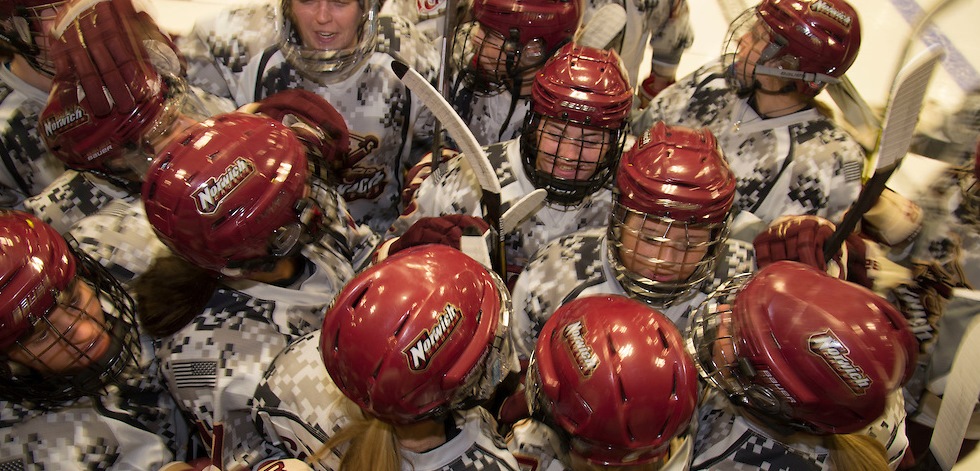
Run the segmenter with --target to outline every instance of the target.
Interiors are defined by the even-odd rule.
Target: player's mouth
[[[338,33],[324,32],[319,32],[314,35],[314,40],[316,43],[316,48],[321,49],[338,49],[339,47],[337,43],[338,37]]]

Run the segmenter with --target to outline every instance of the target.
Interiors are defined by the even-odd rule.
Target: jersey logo
[[[344,167],[341,171],[341,180],[337,186],[337,190],[348,202],[360,199],[375,199],[382,194],[388,180],[385,168],[374,165],[358,165],[358,163],[366,158],[378,148],[380,144],[378,137],[373,135],[361,135],[350,133],[351,147],[346,155]]]
[[[585,329],[580,320],[568,325],[562,330],[562,334],[567,346],[581,373],[585,378],[589,378],[594,373],[600,362],[597,355],[585,339]]]
[[[443,0],[416,0],[417,6],[419,14],[425,14],[434,12],[440,9],[443,5]]]
[[[828,330],[817,334],[811,335],[808,341],[808,346],[810,351],[824,360],[854,393],[862,396],[872,384],[871,378],[849,358],[849,351],[832,331]]]
[[[409,367],[414,371],[422,371],[426,369],[433,358],[448,339],[451,334],[459,324],[462,319],[462,314],[459,308],[448,303],[437,319],[435,325],[428,329],[423,330],[403,353],[407,356]]]
[[[225,198],[229,195],[256,170],[252,162],[240,156],[232,164],[228,166],[222,174],[208,179],[195,195],[195,203],[200,214],[212,214]]]
[[[846,27],[850,27],[853,20],[851,16],[843,12],[827,2],[822,0],[810,4],[810,10],[814,12],[823,14],[838,22]]]

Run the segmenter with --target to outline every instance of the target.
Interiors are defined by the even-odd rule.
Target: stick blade
[[[538,188],[529,193],[513,204],[501,217],[501,229],[504,234],[512,232],[529,217],[538,211],[542,206],[547,196],[547,190]]]
[[[609,45],[621,32],[626,25],[627,17],[626,11],[620,4],[610,3],[596,10],[589,22],[582,27],[576,35],[574,41],[577,45],[601,49],[607,49]]]
[[[939,62],[944,58],[946,51],[941,45],[936,44],[931,46],[914,58],[899,72],[892,89],[891,96],[882,125],[881,137],[878,144],[877,163],[873,168],[878,169],[896,164],[908,151],[919,117],[927,87]]]

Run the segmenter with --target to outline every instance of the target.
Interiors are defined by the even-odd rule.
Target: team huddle
[[[12,0],[0,5],[0,427],[0,470],[319,470],[865,470],[926,469],[929,441],[964,327],[976,313],[980,276],[980,123],[969,99],[951,122],[949,143],[916,141],[906,164],[922,172],[915,188],[886,187],[868,210],[856,210],[869,153],[841,123],[821,92],[842,80],[861,48],[861,20],[846,0],[762,0],[731,22],[719,57],[681,78],[677,63],[694,38],[686,0],[270,0],[249,2],[197,20],[187,34],[172,35],[157,26],[150,3],[139,0]],[[649,76],[639,77],[646,49],[654,51]]]

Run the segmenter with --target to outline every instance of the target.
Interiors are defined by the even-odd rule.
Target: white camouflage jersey
[[[514,313],[513,339],[517,350],[522,359],[527,359],[533,351],[538,335],[546,322],[558,307],[571,300],[590,295],[609,294],[631,296],[618,282],[610,261],[605,226],[581,231],[556,239],[539,250],[518,278],[512,290],[512,298]],[[751,243],[727,238],[725,248],[719,256],[714,277],[707,283],[690,299],[659,310],[683,332],[688,322],[691,309],[695,307],[716,287],[723,281],[735,275],[754,271],[755,255]]]
[[[428,150],[423,146],[432,136],[434,118],[399,80],[389,66],[394,58],[413,67],[423,76],[434,82],[440,61],[435,45],[403,18],[387,16],[379,17],[377,49],[360,68],[344,81],[323,85],[304,77],[286,61],[276,45],[275,17],[271,3],[227,10],[205,22],[198,22],[189,36],[177,42],[189,61],[188,75],[191,83],[211,92],[233,98],[241,106],[287,89],[306,89],[327,99],[345,119],[350,132],[350,145],[338,187],[356,221],[382,234],[401,211],[399,204],[405,174]]]
[[[302,459],[312,455],[339,430],[347,424],[349,407],[356,407],[334,384],[324,366],[319,350],[320,331],[309,334],[292,344],[277,357],[257,390],[254,405],[254,417],[267,441],[279,444],[291,456]],[[481,470],[518,471],[517,463],[495,431],[496,423],[482,407],[453,413],[457,432],[446,443],[428,452],[420,453],[402,450],[402,469],[417,471],[450,471]],[[323,460],[312,465],[319,470],[337,470],[342,449],[336,449]]]
[[[251,402],[256,387],[277,354],[294,340],[321,327],[325,311],[335,295],[354,274],[350,259],[339,250],[320,243],[306,245],[302,251],[307,260],[305,269],[308,277],[296,286],[287,288],[246,280],[228,280],[215,291],[203,312],[177,333],[158,341],[157,354],[161,360],[161,368],[178,403],[195,423],[205,443],[211,444],[212,458],[224,463],[226,470],[242,465],[251,467],[267,457],[275,455],[276,448],[260,437],[251,419]]]
[[[451,104],[460,116],[464,120],[478,142],[482,145],[488,145],[518,138],[522,130],[525,119],[530,110],[531,102],[529,97],[525,96],[514,98],[510,91],[506,90],[492,95],[475,95],[464,89],[456,92]]]
[[[775,439],[762,428],[741,416],[723,394],[714,389],[709,389],[698,411],[699,427],[694,447],[694,456],[691,470],[720,470],[745,471],[763,469],[805,471],[829,471],[834,469],[828,449],[824,446],[822,436],[795,434],[793,442],[783,442]],[[908,443],[905,431],[905,410],[901,392],[895,392],[889,398],[882,416],[864,429],[854,433],[868,435],[880,442],[885,448],[890,467],[895,470],[904,456]]]
[[[858,143],[829,118],[822,115],[814,108],[803,110],[783,117],[763,119],[727,85],[720,62],[716,61],[702,67],[657,95],[648,107],[632,124],[633,133],[638,135],[658,121],[695,128],[708,127],[716,137],[737,179],[736,207],[753,213],[768,224],[781,215],[817,215],[837,222],[860,192],[864,153]]]
[[[627,19],[620,39],[612,44],[619,54],[629,78],[629,83],[635,88],[645,77],[639,77],[639,73],[648,43],[653,52],[652,69],[661,75],[671,77],[675,75],[683,52],[693,44],[694,35],[689,18],[689,10],[686,0],[587,0],[585,13],[583,19],[583,25],[588,24],[596,10],[607,4],[618,4],[626,9]]]
[[[602,188],[575,207],[553,206],[546,204],[517,227],[514,232],[506,235],[507,262],[517,272],[524,267],[536,250],[556,238],[585,228],[605,225],[611,212],[612,198],[610,190]],[[480,200],[482,191],[475,174],[462,155],[458,155],[441,164],[434,173],[423,181],[416,191],[404,214],[397,219],[390,230],[388,235],[400,235],[420,218],[453,214],[465,214],[479,217],[483,216]],[[521,159],[518,139],[486,146],[487,156],[495,170],[501,186],[501,212],[505,212],[513,204],[536,189],[526,175]]]
[[[29,409],[19,403],[0,400],[0,458],[0,469],[33,471],[54,470],[151,470],[171,461],[188,459],[189,427],[162,381],[158,364],[150,341],[143,341],[140,364],[129,369],[129,379],[118,385],[109,386],[105,395],[97,397],[85,397],[47,411]],[[112,305],[103,300],[103,307]]]
[[[514,425],[511,433],[507,438],[509,448],[519,463],[522,471],[559,471],[572,470],[567,452],[561,444],[561,440],[555,431],[543,423],[532,419],[524,419]],[[684,471],[689,469],[693,448],[693,441],[688,435],[681,440],[675,439],[671,444],[671,455],[667,462],[658,471]]]
[[[22,80],[11,72],[9,63],[1,63],[0,68],[0,207],[18,209],[23,209],[23,200],[40,192],[65,170],[63,163],[48,151],[38,131],[38,119],[47,102],[48,92],[38,89]]]

